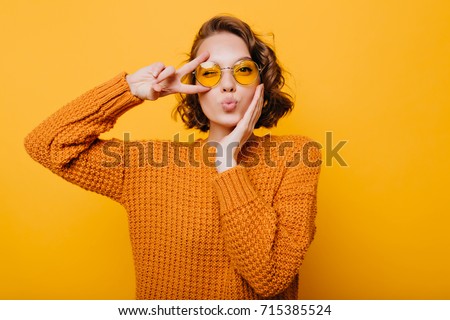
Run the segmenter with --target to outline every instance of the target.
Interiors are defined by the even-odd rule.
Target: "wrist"
[[[234,159],[230,160],[232,161],[227,161],[225,158],[223,161],[219,159],[216,159],[216,171],[219,173],[225,172],[226,171],[237,166],[237,161]]]
[[[237,166],[237,160],[235,156],[234,152],[225,152],[225,153],[221,155],[221,154],[216,155],[216,163],[215,161],[217,173],[220,173]]]
[[[128,91],[129,89],[131,93],[135,96],[135,93],[133,91],[133,86],[131,85],[130,76],[128,73],[125,77],[126,82],[127,80],[128,87]]]
[[[237,149],[238,144],[236,143],[231,143],[229,144],[219,144],[219,145],[216,151],[216,169],[218,173],[220,173],[237,166],[237,153],[238,147]]]

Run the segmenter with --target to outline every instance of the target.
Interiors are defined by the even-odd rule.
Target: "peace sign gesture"
[[[126,79],[133,94],[143,100],[156,100],[161,97],[175,93],[193,94],[210,91],[210,88],[199,85],[191,85],[182,83],[181,80],[185,75],[193,71],[201,63],[207,60],[209,56],[209,52],[205,52],[200,55],[188,63],[184,65],[177,70],[172,66],[166,66],[160,62],[154,63],[137,71],[133,74],[127,75]]]

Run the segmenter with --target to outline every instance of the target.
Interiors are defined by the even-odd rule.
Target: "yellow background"
[[[342,167],[336,162],[323,167],[319,190],[318,233],[302,267],[300,299],[450,299],[449,165],[450,75],[450,6],[447,0],[400,1],[396,0],[254,1],[104,1],[22,1],[2,1],[0,13],[2,48],[1,53],[0,102],[1,108],[0,299],[134,299],[134,274],[125,210],[113,201],[69,184],[31,160],[23,148],[24,136],[46,117],[83,92],[123,71],[132,72],[155,61],[178,65],[184,58],[201,23],[217,13],[231,13],[245,20],[256,30],[264,33],[273,32],[278,56],[291,75],[288,79],[297,101],[295,111],[272,132],[276,134],[305,134],[324,144],[326,132],[333,131],[333,145],[345,140],[349,142],[339,151],[349,167]],[[179,131],[186,137],[182,124],[169,118],[175,98],[168,97],[155,103],[146,103],[123,115],[108,136],[122,137],[124,131],[131,132],[133,138],[170,138]]]

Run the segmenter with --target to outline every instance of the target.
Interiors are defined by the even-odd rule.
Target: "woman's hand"
[[[237,165],[237,156],[239,148],[252,136],[254,128],[261,114],[264,101],[264,85],[261,84],[257,86],[253,99],[243,117],[231,133],[226,136],[220,141],[218,143],[222,151],[215,159],[219,161],[216,168],[219,173],[223,172]]]
[[[195,94],[208,91],[211,89],[200,85],[191,85],[183,84],[181,81],[184,75],[193,71],[201,63],[207,60],[210,54],[206,52],[200,55],[188,63],[184,65],[177,70],[172,66],[166,66],[160,62],[155,63],[139,70],[132,74],[126,76],[126,79],[129,85],[132,94],[143,100],[156,100],[160,97],[175,93]]]

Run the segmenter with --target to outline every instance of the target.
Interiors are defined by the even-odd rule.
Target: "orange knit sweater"
[[[136,273],[136,299],[297,299],[298,271],[315,232],[316,196],[320,159],[319,149],[310,139],[298,136],[272,136],[258,137],[245,144],[238,158],[238,166],[219,174],[214,167],[214,152],[219,151],[201,141],[186,143],[162,141],[138,141],[104,140],[97,138],[112,127],[119,116],[143,101],[131,94],[123,72],[111,80],[87,92],[52,115],[26,137],[25,146],[31,157],[63,178],[84,188],[112,198],[122,204],[128,213],[129,228]]]

